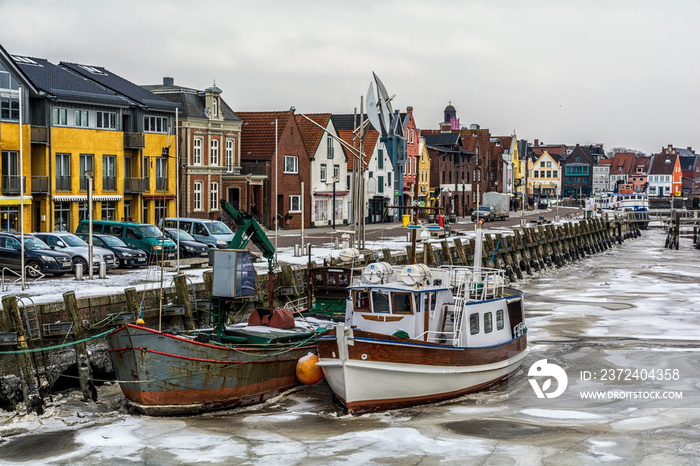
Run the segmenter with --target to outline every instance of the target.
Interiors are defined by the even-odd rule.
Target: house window
[[[54,126],[68,126],[67,115],[67,108],[54,108],[52,113],[53,117],[52,121]]]
[[[96,114],[96,127],[103,129],[116,129],[116,112],[107,112],[97,111]]]
[[[546,163],[546,167],[550,168],[552,165],[551,161],[547,161]]]
[[[167,182],[167,159],[164,157],[158,157],[156,160],[156,190],[162,190],[164,191],[168,189]]]
[[[168,132],[167,117],[153,116],[144,116],[144,132],[166,133]]]
[[[219,183],[216,182],[212,182],[210,188],[210,210],[218,210],[219,202]]]
[[[321,182],[326,182],[327,178],[327,168],[326,164],[321,164],[320,169],[320,178]]]
[[[154,202],[154,213],[155,217],[154,222],[157,226],[161,219],[165,218],[166,214],[165,201],[162,199],[155,199]]]
[[[383,150],[381,149],[378,150],[377,163],[377,168],[381,170],[382,169],[384,168],[384,163]]]
[[[74,115],[74,125],[78,127],[89,127],[89,115],[87,110],[75,110]]]
[[[539,171],[535,171],[533,172],[534,174],[534,178],[539,178]]]
[[[79,170],[80,176],[80,190],[87,190],[88,183],[86,173],[87,171],[94,170],[93,159],[93,154],[81,154],[79,162],[80,166]],[[93,188],[94,191],[94,185]]]
[[[233,149],[234,145],[234,141],[232,140],[227,140],[226,143],[226,162],[227,172],[231,173],[232,171],[233,173],[234,164]]]
[[[290,173],[294,174],[298,173],[298,157],[296,156],[284,156],[284,173]]]
[[[557,172],[556,170],[552,172],[553,178],[558,178],[558,170]]]
[[[551,171],[547,171],[547,178],[551,178],[552,173]]]
[[[103,190],[115,191],[117,187],[116,184],[116,155],[103,155]]]
[[[212,139],[210,145],[211,145],[210,152],[210,165],[213,166],[217,166],[219,163],[219,141],[216,139]]]
[[[212,101],[212,113],[213,117],[218,117],[218,110],[217,101],[218,100],[214,99]]]
[[[101,220],[116,220],[116,201],[102,201],[101,216]]]
[[[301,196],[299,195],[290,195],[289,198],[289,212],[301,212]]]
[[[55,202],[54,211],[54,231],[71,231],[70,216],[70,202]]]
[[[332,136],[328,135],[327,138],[327,158],[329,159],[333,159],[334,157],[334,150],[333,141],[334,143]]]
[[[202,211],[202,192],[203,184],[200,180],[194,183],[193,196],[193,211]]]
[[[200,165],[202,160],[202,138],[194,138],[193,143],[193,159],[192,163],[195,165]]]
[[[387,174],[387,184],[390,188],[392,184],[392,173],[390,172],[388,173]]]
[[[543,161],[540,162],[540,167],[545,167],[545,162]]]
[[[377,177],[378,181],[378,193],[383,193],[384,191],[384,178],[383,176],[379,176]]]
[[[70,165],[70,154],[56,154],[56,165],[55,169],[56,177],[56,190],[71,190]]]
[[[19,120],[19,84],[9,72],[0,63],[0,90],[2,90],[0,98],[0,119],[7,120]],[[16,57],[14,61],[19,61]]]
[[[339,180],[340,166],[338,165],[334,165],[333,170],[333,175],[336,181]]]

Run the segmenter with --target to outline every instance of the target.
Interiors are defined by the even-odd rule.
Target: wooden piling
[[[44,402],[41,396],[35,370],[32,364],[32,360],[28,352],[28,347],[26,335],[22,317],[19,310],[16,296],[12,295],[8,295],[2,298],[2,304],[7,314],[9,321],[11,330],[17,332],[18,338],[17,350],[22,352],[16,354],[16,358],[19,369],[23,398],[28,413],[35,412],[40,415],[44,413]]]
[[[185,330],[190,331],[195,329],[195,325],[193,315],[192,313],[191,298],[188,288],[186,277],[184,273],[178,273],[174,278],[175,289],[176,293],[176,300],[177,304],[182,305],[184,309],[183,322],[183,326]]]
[[[80,385],[84,401],[97,401],[97,392],[92,377],[92,371],[89,360],[85,342],[81,342],[74,345]],[[86,334],[79,311],[74,291],[69,291],[63,294],[63,298],[67,313],[73,323],[73,335],[76,340],[80,340],[84,339]]]

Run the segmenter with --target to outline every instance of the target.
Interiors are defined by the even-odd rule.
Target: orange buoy
[[[296,368],[296,376],[300,382],[306,385],[312,385],[317,383],[323,379],[323,373],[321,368],[315,365],[319,360],[317,355],[310,353],[298,360]]]

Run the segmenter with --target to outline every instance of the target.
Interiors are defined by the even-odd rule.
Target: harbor
[[[476,461],[522,464],[549,462],[576,464],[604,461],[615,462],[692,464],[700,443],[695,425],[696,408],[681,404],[677,407],[631,406],[619,401],[592,408],[572,405],[565,409],[545,409],[512,404],[508,399],[530,387],[524,373],[519,373],[511,381],[482,392],[439,403],[356,416],[347,415],[325,383],[299,388],[259,405],[191,417],[159,418],[135,415],[128,411],[116,383],[98,386],[98,403],[83,403],[77,391],[56,395],[43,414],[2,413],[0,460],[6,462],[27,461],[48,464],[89,464],[98,461],[127,461],[163,463],[185,463],[203,460],[213,463],[252,462],[259,464],[325,464],[395,460],[403,462],[456,463],[468,456]],[[687,241],[677,251],[664,248],[664,231],[652,228],[637,238],[557,268],[545,269],[517,282],[524,292],[531,353],[523,363],[525,369],[540,359],[580,361],[581,369],[615,362],[624,367],[625,355],[641,351],[658,357],[669,352],[680,353],[692,361],[697,358],[699,320],[695,311],[700,301],[698,253]]]

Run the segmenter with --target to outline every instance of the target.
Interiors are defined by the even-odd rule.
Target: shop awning
[[[53,196],[53,200],[57,202],[88,202],[88,195],[62,195],[60,196]],[[93,195],[92,200],[97,202],[108,201],[118,201],[122,200],[123,196],[121,195]]]

